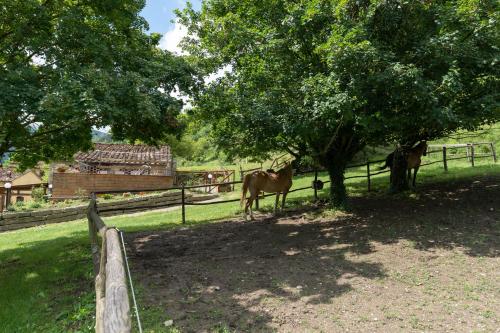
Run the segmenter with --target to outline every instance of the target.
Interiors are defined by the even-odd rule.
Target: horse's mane
[[[291,163],[287,163],[284,167],[276,172],[278,174],[287,174],[292,170],[292,166]]]
[[[421,141],[410,150],[414,150],[422,148],[427,146],[427,142],[424,140]]]

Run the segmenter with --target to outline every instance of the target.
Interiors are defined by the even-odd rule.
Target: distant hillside
[[[106,143],[110,143],[114,140],[112,140],[112,136],[108,133],[96,130],[92,130],[92,140],[93,142]]]

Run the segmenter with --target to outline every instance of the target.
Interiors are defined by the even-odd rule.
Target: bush
[[[108,200],[113,199],[113,195],[111,194],[106,194],[102,195],[102,197],[104,200]]]
[[[12,212],[16,211],[20,211],[24,210],[25,206],[24,202],[22,201],[20,201],[9,205],[7,209],[7,211]]]
[[[42,207],[42,204],[38,201],[34,201],[30,203],[29,202],[28,208],[31,209],[37,209]]]
[[[294,168],[297,172],[304,172],[312,170],[316,169],[315,168],[315,164],[312,158],[308,156],[304,156],[299,159],[294,161],[292,164]]]
[[[37,202],[41,202],[45,199],[44,198],[45,193],[43,188],[41,187],[34,187],[31,192],[31,196],[34,201]]]

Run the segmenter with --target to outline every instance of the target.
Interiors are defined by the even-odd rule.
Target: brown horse
[[[267,192],[276,193],[275,212],[276,214],[280,193],[283,193],[281,210],[284,208],[286,196],[292,184],[293,169],[291,163],[287,163],[285,167],[274,173],[262,171],[255,171],[252,173],[245,175],[242,189],[241,206],[246,199],[244,213],[245,220],[247,220],[248,209],[250,209],[250,216],[253,221],[253,217],[252,206],[253,202],[261,191]],[[250,193],[250,197],[246,198],[246,195],[247,189]]]
[[[408,177],[408,181],[412,180],[411,179],[411,169],[415,170],[414,171],[413,176],[413,181],[412,183],[413,187],[416,187],[416,176],[418,171],[421,164],[421,155],[426,156],[427,146],[426,140],[422,141],[416,146],[405,152],[406,161],[407,163]],[[394,152],[393,152],[387,156],[385,163],[386,164],[379,169],[382,170],[388,167],[392,170],[392,166],[394,158]]]

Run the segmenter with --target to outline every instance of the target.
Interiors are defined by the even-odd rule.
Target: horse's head
[[[291,177],[293,174],[293,169],[292,162],[288,161],[287,160],[284,164],[284,167],[277,172],[278,173],[284,175],[288,175]]]
[[[419,145],[421,146],[423,156],[426,156],[427,154],[427,148],[428,146],[426,140],[422,140]]]

